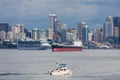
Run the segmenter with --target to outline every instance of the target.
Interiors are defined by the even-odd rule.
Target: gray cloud
[[[97,24],[100,23],[100,25],[103,20],[104,22],[105,17],[110,15],[113,16],[120,16],[120,12],[119,10],[120,4],[119,6],[120,0],[0,0],[0,21],[5,20],[3,21],[13,22],[11,21],[17,22],[22,21],[29,24],[31,22],[33,22],[33,24],[37,24],[44,26],[48,26],[48,15],[49,13],[53,13],[57,14],[57,15],[61,20],[69,25],[74,26],[74,25],[77,26],[77,23],[81,21],[85,21],[89,23]],[[40,23],[40,24],[38,23],[39,21]],[[42,24],[43,22],[43,25]]]

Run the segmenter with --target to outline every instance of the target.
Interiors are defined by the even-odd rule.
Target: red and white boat
[[[74,41],[72,45],[69,45],[57,44],[52,45],[52,50],[53,52],[66,51],[81,51],[83,49],[82,42],[80,41],[75,41],[75,43]]]

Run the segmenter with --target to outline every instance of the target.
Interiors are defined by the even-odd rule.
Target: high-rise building
[[[54,30],[54,34],[56,34],[60,31],[62,24],[60,20],[56,20]]]
[[[16,26],[18,30],[18,33],[24,33],[24,24],[17,24]]]
[[[53,40],[53,29],[52,28],[48,28],[46,31],[46,37],[51,40]]]
[[[109,15],[106,19],[106,20],[103,26],[104,36],[104,41],[109,42],[110,38],[111,40],[113,36],[113,18],[110,16]]]
[[[73,33],[67,32],[66,38],[68,42],[76,41],[75,40],[75,38]]]
[[[120,17],[113,17],[114,29],[114,43],[117,44],[115,43],[120,44]]]
[[[57,37],[59,41],[64,42],[66,41],[66,38],[67,26],[68,25],[64,24],[60,23],[62,24],[59,26],[59,31],[57,33],[58,37]]]
[[[78,37],[83,41],[83,45],[84,43],[85,45],[88,40],[88,27],[86,23],[87,22],[82,22],[78,24]]]
[[[102,28],[97,28],[93,30],[93,36],[94,34],[93,40],[96,42],[103,42],[103,32]]]
[[[67,33],[67,41],[74,41],[78,40],[77,33],[77,32],[73,27],[71,30],[70,28],[68,32]]]
[[[9,41],[14,42],[13,36],[13,32],[10,32],[10,30],[7,34],[7,40],[11,40]]]
[[[69,29],[69,31],[67,33],[67,41],[71,42],[74,41],[78,40],[77,35],[77,31],[74,29]]]
[[[113,36],[117,38],[119,38],[119,27],[115,27],[114,25],[114,31],[112,32],[114,32]]]
[[[41,29],[40,32],[40,39],[46,39],[46,31],[43,29]]]
[[[49,16],[50,26],[49,27],[53,29],[53,32],[56,32],[56,22],[57,18],[56,14],[49,14]]]
[[[17,42],[18,40],[25,39],[26,38],[26,34],[24,32],[24,25],[22,24],[18,24],[16,25],[11,27],[11,31],[13,35],[13,42]]]
[[[12,26],[11,28],[11,32],[13,32],[13,34],[18,33],[18,28],[16,26]]]
[[[32,31],[25,28],[24,31],[26,35],[26,38],[32,38]]]
[[[114,36],[119,37],[120,37],[120,17],[113,17],[113,21],[114,27],[116,27],[114,31],[114,32]],[[115,34],[119,34],[119,36],[116,36]]]
[[[39,40],[40,39],[39,30],[38,28],[33,28],[32,33],[32,39],[35,40]]]
[[[9,27],[10,27],[8,23],[0,23],[0,31],[3,31],[7,33],[9,31]]]
[[[113,17],[113,22],[115,27],[120,27],[120,17]]]
[[[82,38],[82,31],[85,26],[86,26],[86,22],[80,22],[82,23],[78,23],[78,35],[81,40]]]
[[[5,41],[3,40],[7,39],[7,34],[10,28],[9,24],[7,23],[0,23],[0,41]]]
[[[92,31],[88,33],[88,41],[93,41],[93,31]]]
[[[0,42],[3,42],[6,38],[6,32],[4,31],[0,31]]]

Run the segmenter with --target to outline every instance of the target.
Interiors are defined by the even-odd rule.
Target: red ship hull
[[[54,48],[53,50],[54,52],[65,51],[81,51],[83,49],[81,48]]]
[[[67,51],[81,51],[82,49],[82,47],[74,47],[76,46],[72,47],[62,46],[52,46],[52,51],[54,52]]]

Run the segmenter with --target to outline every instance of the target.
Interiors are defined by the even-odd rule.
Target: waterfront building
[[[67,26],[66,24],[61,24],[61,27],[60,25],[59,30],[57,34],[58,36],[58,40],[60,40],[62,42],[66,42],[66,38]]]
[[[93,41],[93,31],[92,31],[88,33],[88,41]]]
[[[117,27],[119,30],[118,34],[119,32],[119,38],[120,36],[120,17],[113,17],[114,28],[115,27]]]
[[[76,37],[74,33],[68,32],[67,33],[66,37],[68,42],[72,42],[76,40]]]
[[[60,42],[60,37],[59,32],[60,34],[62,29],[61,28],[63,24],[62,25],[61,21],[56,19],[55,24],[54,30],[53,33],[54,31],[53,38],[54,42]]]
[[[53,40],[53,29],[51,28],[47,28],[46,31],[46,37],[51,40]]]
[[[18,33],[24,33],[24,24],[17,24],[16,26],[18,30]]]
[[[46,31],[43,29],[41,29],[40,32],[40,39],[47,39],[46,36]]]
[[[78,36],[83,42],[83,44],[86,44],[88,41],[88,27],[86,23],[87,22],[82,22],[78,24]]]
[[[67,33],[67,41],[71,41],[69,42],[76,41],[78,39],[77,35],[77,31],[73,28],[74,29],[69,29],[69,31]]]
[[[97,28],[93,30],[94,40],[96,42],[103,42],[103,32],[102,28]]]
[[[52,30],[53,28],[53,32],[56,32],[56,26],[57,28],[56,23],[57,18],[56,14],[49,14],[49,18],[50,26],[49,26]]]
[[[25,39],[26,38],[26,34],[24,32],[24,25],[22,24],[18,24],[16,25],[11,27],[11,31],[13,34],[13,42],[15,42],[15,44],[18,40],[22,39]]]
[[[120,44],[120,17],[119,16],[117,17],[113,17],[114,30],[114,43],[116,44]]]
[[[57,34],[58,33],[60,29],[62,24],[61,21],[56,19],[55,23],[54,34]]]
[[[0,31],[0,42],[3,42],[6,38],[6,32],[4,31]]]
[[[119,38],[119,27],[115,27],[115,25],[113,31],[114,29],[113,33],[114,32],[113,36]]]
[[[0,23],[0,31],[3,31],[7,33],[9,31],[9,27],[10,27],[8,23]]]
[[[113,36],[113,18],[110,16],[109,15],[106,19],[106,20],[103,26],[104,32],[104,40],[105,42],[109,42],[110,38],[111,40]]]
[[[25,39],[26,37],[25,38],[24,28],[24,24],[17,24],[16,26],[18,30],[18,34],[19,40],[21,39]]]
[[[26,38],[32,38],[32,31],[25,28],[24,31],[26,35],[25,34]]]
[[[13,32],[9,31],[7,34],[7,40],[11,40],[9,41],[13,42]]]
[[[18,34],[19,36],[18,32],[18,28],[16,26],[12,26],[11,29],[12,34],[13,32],[13,42],[17,42],[19,39],[19,38]]]
[[[47,31],[47,35],[49,38],[50,39],[51,39],[55,42],[59,42],[60,41],[65,42],[66,40],[66,31],[67,25],[60,22],[62,21],[58,20],[56,14],[49,14],[49,19],[50,23],[49,27]]]
[[[32,31],[32,39],[35,40],[39,40],[40,39],[40,35],[39,30],[38,28],[33,28]]]
[[[113,21],[114,27],[119,27],[120,29],[120,17],[113,17]]]
[[[11,28],[11,32],[13,32],[13,34],[18,33],[18,28],[16,26],[12,26]]]

